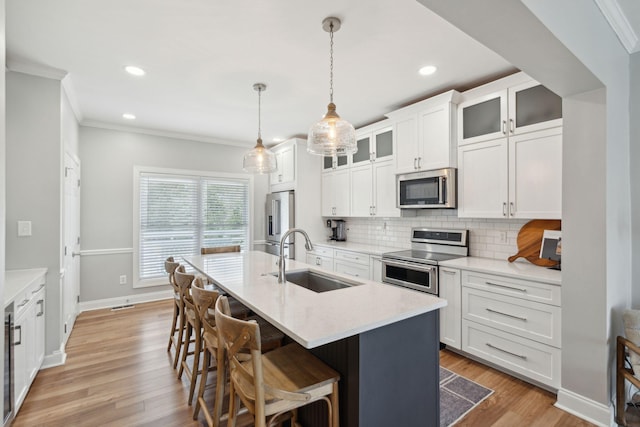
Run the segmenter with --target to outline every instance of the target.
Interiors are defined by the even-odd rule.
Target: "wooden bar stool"
[[[182,327],[183,305],[180,296],[180,291],[175,282],[174,273],[180,263],[174,262],[174,257],[168,257],[164,263],[166,271],[169,277],[169,282],[173,289],[173,293],[174,309],[169,339],[167,349],[167,351],[170,351],[171,347],[174,347],[175,352],[173,368],[176,369],[179,358],[180,348],[176,334],[180,335],[182,333],[178,326]]]
[[[180,380],[185,370],[190,383],[190,387],[188,399],[188,404],[191,405],[199,372],[200,355],[202,351],[202,329],[201,322],[191,295],[191,285],[196,276],[184,272],[184,266],[179,266],[174,273],[176,282],[180,290],[182,299],[184,306],[184,316],[185,322],[184,335],[184,339],[180,339],[182,350],[182,354],[178,377]],[[189,355],[193,355],[193,361],[192,366],[189,366],[187,359]],[[191,342],[194,344],[194,351],[189,350]]]
[[[225,349],[230,373],[229,426],[235,427],[237,413],[241,400],[253,416],[256,427],[265,427],[281,421],[284,414],[292,412],[292,425],[297,425],[296,409],[315,401],[324,400],[328,406],[329,427],[339,427],[338,393],[339,374],[296,343],[290,344],[261,355],[261,342],[259,325],[254,321],[245,321],[231,317],[226,297],[219,297],[216,303],[215,317],[220,347]],[[222,375],[220,365],[218,375]]]

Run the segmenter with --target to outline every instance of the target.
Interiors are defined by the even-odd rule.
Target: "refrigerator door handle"
[[[276,235],[280,235],[281,233],[281,221],[280,204],[280,200],[274,200],[272,201],[273,205],[273,216],[274,214],[276,220],[275,223],[275,229],[274,234]]]

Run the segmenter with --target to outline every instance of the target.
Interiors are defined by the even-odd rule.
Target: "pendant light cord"
[[[259,106],[258,125],[258,139],[261,140],[261,95],[262,89],[260,88],[258,89],[259,101]]]
[[[333,103],[333,44],[334,46],[333,37],[333,31],[334,25],[332,21],[330,24],[330,103]]]

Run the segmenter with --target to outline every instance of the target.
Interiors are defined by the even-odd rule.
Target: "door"
[[[350,172],[351,176],[350,180],[351,186],[351,216],[358,217],[364,217],[371,216],[373,208],[372,191],[373,184],[372,179],[372,168],[371,164],[368,160],[366,165],[351,168]]]
[[[400,209],[397,208],[396,201],[396,181],[394,164],[391,160],[386,162],[378,163],[373,164],[373,181],[374,203],[374,215],[386,217],[400,217]]]
[[[66,343],[75,321],[78,312],[80,271],[80,162],[68,153],[65,153],[64,212],[64,267],[64,272],[62,280],[62,298],[63,342]]]

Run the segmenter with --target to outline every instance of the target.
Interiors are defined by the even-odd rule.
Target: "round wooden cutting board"
[[[517,238],[518,253],[508,258],[508,262],[513,262],[521,256],[534,264],[539,266],[550,267],[556,265],[557,261],[542,259],[539,256],[542,240],[544,230],[561,230],[561,220],[531,220],[522,227],[519,232]]]

